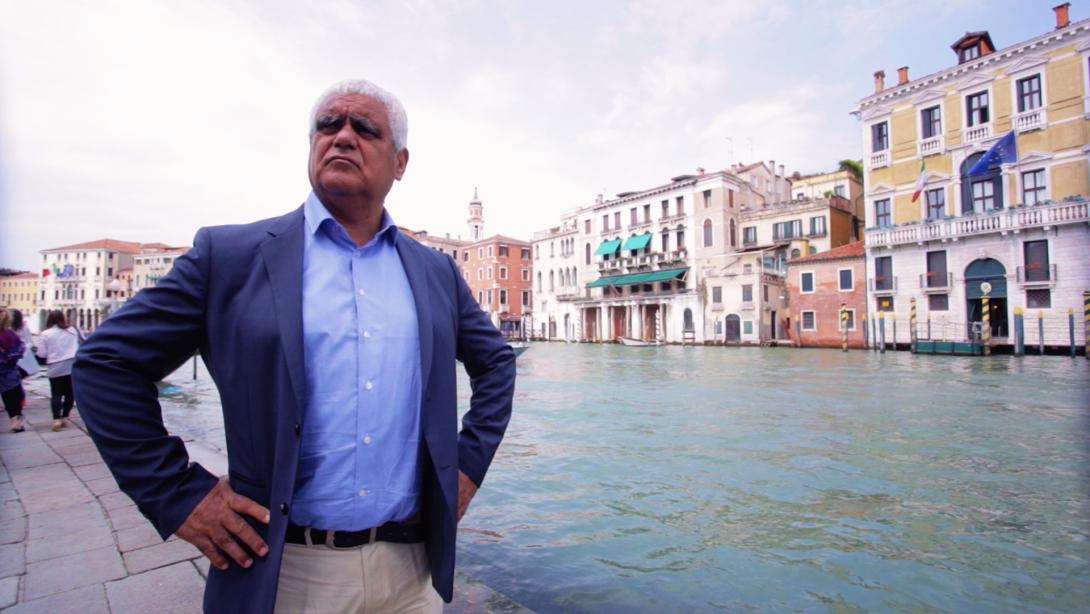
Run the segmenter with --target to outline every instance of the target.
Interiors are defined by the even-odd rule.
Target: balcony
[[[891,295],[897,291],[897,276],[879,277],[877,276],[869,279],[869,288],[871,292],[877,295]]]
[[[725,308],[722,302],[717,303],[713,302],[710,307],[711,311],[716,312],[724,311],[726,309]]]
[[[757,245],[757,241],[756,237],[751,239],[743,239],[743,247],[750,247],[755,246]]]
[[[1012,125],[1016,133],[1020,133],[1035,130],[1043,129],[1047,124],[1047,117],[1045,108],[1038,108],[1015,114],[1012,120]]]
[[[807,238],[823,237],[828,234],[827,230],[824,227],[819,229],[815,229],[810,231],[806,234]]]
[[[953,286],[953,272],[942,273],[937,274],[932,272],[920,275],[919,287],[926,293],[948,293]]]
[[[889,149],[877,152],[870,155],[869,160],[869,168],[874,169],[889,166],[890,162],[890,154]]]
[[[944,137],[941,135],[925,139],[918,142],[918,155],[921,157],[944,154],[945,150]]]
[[[1019,232],[1029,228],[1047,228],[1058,225],[1075,224],[1090,222],[1090,202],[1081,198],[1077,200],[1048,201],[1044,204],[995,211],[987,214],[978,214],[950,219],[869,230],[864,234],[867,248],[886,247],[930,241],[956,241],[962,238],[997,233]]]
[[[981,125],[963,128],[962,133],[962,142],[966,144],[978,142],[992,137],[992,124],[989,122]]]
[[[755,306],[754,302],[750,301],[743,301],[740,306],[740,311],[755,311]]]
[[[1018,284],[1027,288],[1044,288],[1051,287],[1057,280],[1057,264],[1053,263],[1046,267],[1040,267],[1039,265],[1017,266],[1016,271],[1016,279]]]
[[[658,221],[660,225],[665,225],[674,223],[682,221],[686,218],[686,214],[683,212],[679,213],[676,213],[673,215],[663,217]]]

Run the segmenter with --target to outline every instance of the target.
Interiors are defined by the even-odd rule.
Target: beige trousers
[[[423,613],[440,613],[443,609],[442,600],[432,586],[424,543],[402,544],[379,541],[358,548],[341,550],[322,545],[286,544],[279,579],[275,610],[276,614],[323,613],[329,614],[402,612]]]

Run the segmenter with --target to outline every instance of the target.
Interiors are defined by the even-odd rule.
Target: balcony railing
[[[1048,286],[1057,281],[1057,264],[1053,263],[1046,267],[1024,266],[1020,265],[1016,267],[1016,275],[1017,283],[1028,287],[1039,286]]]
[[[897,291],[897,276],[879,277],[876,276],[869,279],[870,291],[876,294],[880,294],[887,293],[891,294]]]
[[[752,311],[756,308],[754,302],[750,301],[742,301],[740,308],[741,311]]]
[[[821,229],[810,230],[806,235],[808,238],[817,237],[825,237],[828,233],[825,228],[819,228]]]
[[[744,247],[748,247],[757,245],[757,238],[747,239],[743,238],[743,245]]]
[[[1045,108],[1038,108],[1016,114],[1013,119],[1012,123],[1015,131],[1019,133],[1044,128],[1047,124],[1047,117]]]
[[[918,142],[918,155],[922,157],[942,154],[945,150],[943,135],[933,137],[924,139]]]
[[[963,143],[971,143],[981,141],[990,138],[992,135],[992,123],[986,123],[981,125],[964,128],[962,132],[962,139]]]
[[[870,155],[869,160],[869,167],[873,169],[888,166],[890,162],[890,154],[889,150],[885,150],[877,152]]]
[[[1090,223],[1090,201],[1080,200],[1049,202],[1040,205],[995,211],[987,214],[978,214],[938,221],[870,230],[864,234],[867,247],[891,246],[937,240],[955,240],[964,237],[1066,224]]]
[[[949,291],[953,286],[953,273],[949,272],[942,274],[938,274],[930,272],[925,274],[921,274],[919,283],[920,287],[925,292],[935,292],[939,293]]]
[[[659,224],[670,224],[675,222],[682,221],[686,218],[686,214],[683,212],[681,213],[675,213],[675,214],[663,217],[659,220]]]
[[[711,305],[711,311],[716,312],[725,310],[723,303],[719,302],[718,303],[714,302]]]

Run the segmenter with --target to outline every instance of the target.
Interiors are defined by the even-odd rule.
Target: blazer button
[[[301,431],[300,423],[296,423],[294,426],[294,431],[297,436],[299,436]]]
[[[289,507],[287,503],[281,503],[280,507],[280,511],[281,511],[283,515],[287,515],[289,511]]]

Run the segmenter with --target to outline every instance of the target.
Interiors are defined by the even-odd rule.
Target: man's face
[[[319,109],[311,141],[308,171],[311,184],[316,194],[325,202],[333,199],[362,198],[367,202],[382,202],[395,179],[400,180],[407,164],[408,150],[395,151],[392,134],[384,106],[375,99],[357,94],[338,94],[328,98]]]

